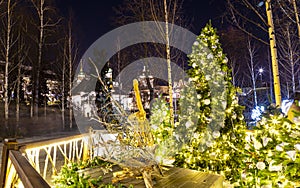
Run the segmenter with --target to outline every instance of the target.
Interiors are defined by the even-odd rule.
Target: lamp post
[[[254,74],[253,79],[252,77],[253,81],[252,79],[253,83],[253,87],[254,103],[254,107],[255,109],[258,105],[257,90],[257,88],[258,84],[256,84],[258,76],[260,76],[260,87],[262,87],[262,73],[264,72],[263,68],[259,68],[258,70],[258,74]]]
[[[263,68],[259,68],[258,72],[259,72],[261,84],[262,84],[262,75],[264,71],[264,69]]]

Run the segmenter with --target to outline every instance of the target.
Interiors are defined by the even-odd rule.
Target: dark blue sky
[[[106,33],[115,28],[115,27],[112,23],[112,19],[114,15],[113,7],[115,7],[123,2],[123,0],[95,0],[91,1],[75,0],[59,0],[57,2],[61,12],[67,16],[69,7],[73,10],[74,18],[74,24],[77,31],[77,37],[80,41],[81,48],[85,49],[101,36]],[[192,30],[195,34],[199,34],[200,30],[210,18],[214,22],[219,19],[219,15],[224,11],[224,0],[185,0],[184,5],[184,9],[185,13],[189,18],[193,20],[192,24],[193,26]],[[214,25],[217,27],[219,25]]]

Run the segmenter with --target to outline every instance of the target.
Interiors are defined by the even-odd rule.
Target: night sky
[[[115,14],[113,8],[120,4],[122,4],[122,0],[103,0],[99,1],[67,0],[61,0],[57,2],[60,10],[63,15],[68,16],[68,10],[72,9],[74,16],[74,24],[76,31],[76,37],[79,41],[81,50],[85,50],[96,40],[104,34],[117,27],[112,24],[112,20]],[[212,20],[213,24],[216,23],[215,27],[219,27],[220,16],[225,9],[224,4],[224,0],[185,0],[184,5],[184,9],[185,13],[192,21],[192,30],[195,34],[199,34],[202,28],[207,22],[210,18]]]

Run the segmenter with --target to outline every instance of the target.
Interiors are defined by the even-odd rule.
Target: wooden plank
[[[223,188],[223,180],[224,180],[223,176],[212,174],[205,172],[201,172],[193,170],[173,167],[164,172],[164,176],[156,176],[158,175],[153,176],[153,184],[155,188]],[[86,176],[90,176],[93,178],[98,178],[99,176],[103,176],[102,180],[105,183],[110,183],[114,180],[119,179],[118,182],[113,183],[120,183],[126,186],[132,185],[136,188],[145,188],[144,180],[142,179],[141,175],[135,174],[135,176],[127,176],[130,174],[125,175],[124,178],[115,178],[113,176],[113,172],[122,172],[127,173],[117,166],[116,165],[112,172],[105,174],[103,172],[100,168],[93,168],[81,170],[79,172],[81,175],[83,172]]]
[[[154,188],[223,188],[223,180],[224,180],[223,176],[212,174],[205,172],[201,172],[193,170],[173,167],[168,170],[164,172],[164,176],[154,176],[153,180],[153,184]],[[140,176],[139,178],[135,177],[126,177],[118,182],[126,186],[132,185],[136,188],[146,188],[143,180]],[[112,181],[111,174],[107,174],[103,176],[103,181],[107,183]]]
[[[40,175],[31,165],[24,156],[23,157],[21,153],[22,152],[10,150],[12,151],[9,151],[9,157],[13,164],[23,184],[26,188],[50,188],[50,187],[47,183]]]
[[[167,171],[161,179],[159,179],[155,185],[155,187],[160,188],[213,188],[222,188],[223,186],[223,177],[219,175],[210,174],[205,172],[201,172],[193,170],[180,168],[176,168],[174,167]]]

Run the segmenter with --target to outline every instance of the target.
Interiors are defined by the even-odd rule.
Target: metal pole
[[[278,65],[278,61],[276,44],[275,35],[275,31],[273,21],[271,5],[271,0],[267,0],[265,1],[268,24],[269,28],[268,27],[269,34],[269,38],[271,55],[272,67],[273,77],[274,87],[274,91],[276,106],[280,106],[281,104],[281,94],[280,83]]]

